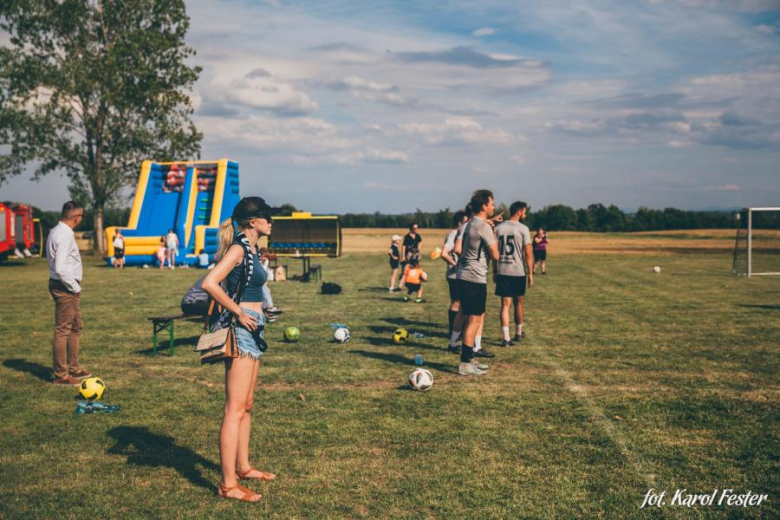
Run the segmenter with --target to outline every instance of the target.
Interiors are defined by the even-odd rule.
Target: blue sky
[[[434,2],[355,1],[273,2],[225,0],[218,2],[199,0],[186,3],[193,23],[187,40],[198,52],[194,61],[205,68],[194,92],[197,125],[204,133],[203,158],[229,157],[241,162],[242,195],[260,195],[275,203],[288,202],[313,212],[401,212],[461,207],[475,188],[492,188],[499,201],[525,200],[536,208],[559,202],[580,208],[596,201],[632,210],[640,206],[697,208],[780,205],[780,7],[777,0],[677,0],[516,2],[495,0]],[[66,181],[52,177],[37,187],[22,177],[3,187],[3,198],[29,201],[47,208],[58,207]]]

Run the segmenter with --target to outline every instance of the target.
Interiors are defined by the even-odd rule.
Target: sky
[[[193,61],[204,68],[193,94],[196,124],[204,134],[202,159],[230,158],[240,163],[242,196],[258,195],[275,204],[288,203],[316,213],[375,212],[394,213],[462,207],[475,189],[491,188],[500,202],[526,201],[533,209],[561,203],[577,208],[598,202],[634,211],[637,207],[699,209],[780,205],[780,0],[607,0],[546,2],[509,0],[385,1],[188,0],[191,27],[186,40],[198,52]],[[2,198],[29,202],[51,210],[60,206],[67,182],[55,176],[36,184],[24,175],[1,187]]]

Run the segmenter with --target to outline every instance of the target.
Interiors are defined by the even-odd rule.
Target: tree
[[[183,160],[199,157],[201,135],[190,119],[193,109],[189,94],[202,69],[184,63],[195,52],[183,42],[190,22],[182,0],[4,0],[0,5],[0,28],[10,34],[10,46],[0,48],[0,183],[21,172],[32,163],[36,180],[51,172],[65,173],[70,178],[70,196],[94,211],[95,248],[105,252],[104,209],[120,197],[122,189],[137,182],[142,160]]]

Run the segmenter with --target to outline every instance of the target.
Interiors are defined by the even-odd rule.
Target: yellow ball
[[[398,328],[393,335],[393,339],[394,343],[399,344],[403,344],[407,342],[409,337],[409,333],[406,329],[402,328]]]
[[[434,260],[438,259],[441,255],[442,250],[438,247],[437,247],[430,253],[430,257],[433,261]]]
[[[87,400],[99,400],[102,396],[105,389],[105,385],[102,380],[96,377],[89,377],[91,378],[84,379],[79,386],[79,392],[82,397]]]

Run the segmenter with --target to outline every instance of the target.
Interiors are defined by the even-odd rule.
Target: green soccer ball
[[[285,329],[284,333],[284,337],[285,341],[290,342],[297,342],[300,338],[301,333],[299,328],[294,326],[290,326]]]

